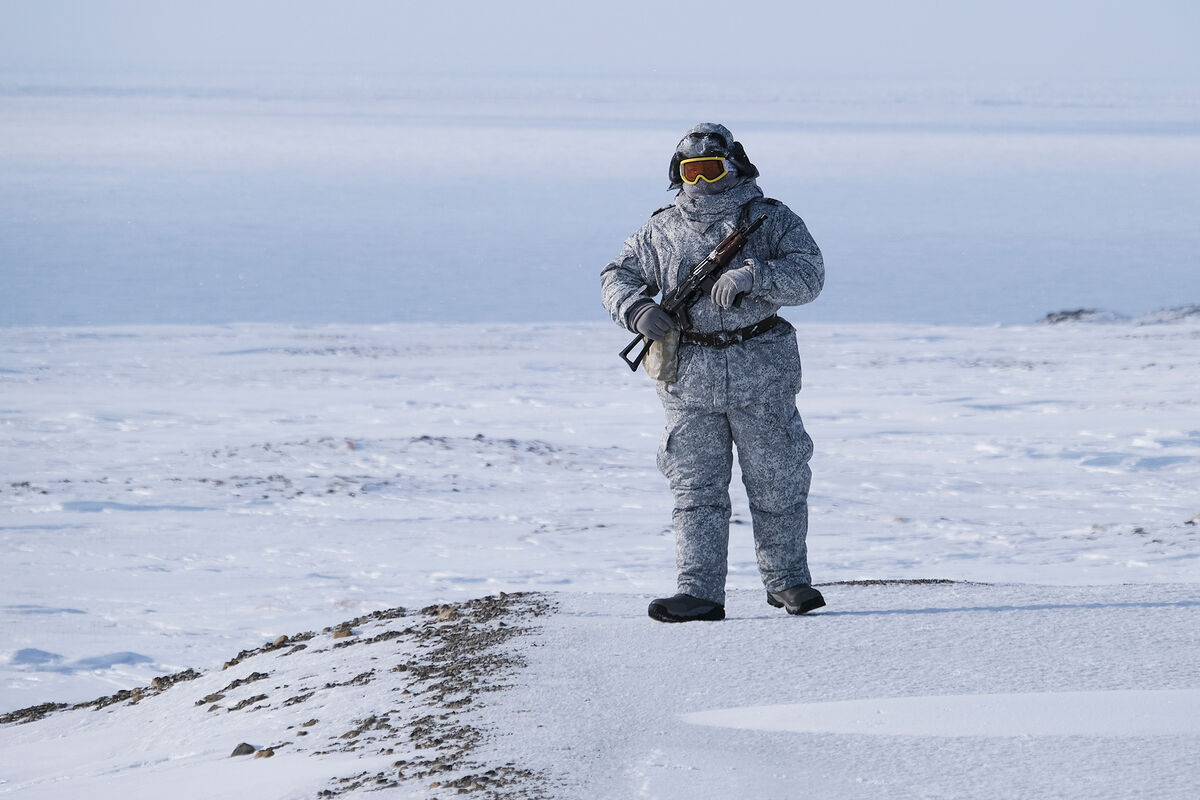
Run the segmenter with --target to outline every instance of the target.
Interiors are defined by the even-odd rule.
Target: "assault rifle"
[[[768,218],[764,213],[752,222],[735,230],[724,239],[692,270],[688,277],[671,291],[665,294],[660,306],[665,311],[674,316],[681,327],[688,328],[687,310],[698,300],[710,291],[721,273],[745,245],[749,236]],[[652,341],[639,333],[619,354],[632,371],[636,371],[648,352]],[[640,342],[644,342],[642,349],[632,359],[628,356]],[[734,303],[740,302],[740,296]]]

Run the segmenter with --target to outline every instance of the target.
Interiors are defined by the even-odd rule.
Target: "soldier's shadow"
[[[796,617],[800,619],[816,619],[832,617],[947,614],[1026,612],[1084,610],[1139,609],[1154,609],[1200,607],[1200,601],[1175,601],[1171,602],[1129,602],[1069,604],[1065,603],[1035,603],[1024,605],[1011,604],[987,606],[977,606],[848,610],[822,608]],[[778,618],[780,613],[763,612],[743,619],[757,619]]]

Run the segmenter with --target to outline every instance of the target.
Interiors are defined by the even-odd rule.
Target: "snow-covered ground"
[[[647,378],[630,374],[615,355],[629,337],[609,324],[11,328],[0,330],[0,433],[3,449],[0,710],[89,700],[194,667],[203,676],[103,707],[0,728],[0,793],[23,797],[307,797],[352,774],[404,776],[394,796],[443,796],[445,778],[396,743],[332,752],[328,742],[386,710],[395,730],[418,730],[431,702],[458,702],[410,673],[351,685],[362,674],[428,659],[437,626],[520,624],[529,630],[494,647],[525,662],[492,676],[508,690],[479,692],[457,711],[488,736],[472,749],[470,763],[511,780],[477,791],[567,797],[1129,797],[1195,797],[1200,640],[1200,325],[1195,321],[995,327],[811,323],[795,310],[807,378],[798,403],[816,444],[810,553],[830,606],[799,620],[767,608],[758,589],[744,497],[735,489],[728,621],[713,625],[661,626],[643,616],[647,600],[674,587],[669,491],[653,464],[662,415]],[[372,645],[337,649],[328,630],[292,656],[270,648],[222,671],[237,652],[402,605],[411,621],[359,619],[356,635]],[[542,593],[553,614],[507,618],[418,608],[525,590]],[[272,677],[237,686],[224,705],[268,695],[235,713],[195,703],[256,672]],[[228,758],[239,741],[279,750],[271,760]],[[302,681],[329,693],[287,706]],[[308,750],[293,727],[317,717]],[[403,733],[410,751],[426,740]]]
[[[730,19],[727,6],[501,4],[136,4],[113,2],[24,4],[0,30],[0,798],[323,798],[380,789],[386,797],[595,798],[1194,798],[1200,795],[1200,317],[1147,314],[1200,301],[1200,92],[1192,6],[1168,0],[1121,8],[1077,1],[1004,4],[759,4]],[[645,617],[646,600],[674,590],[669,491],[654,465],[662,414],[647,378],[629,373],[615,354],[628,339],[597,303],[597,273],[652,210],[669,202],[665,167],[678,136],[701,119],[728,124],[762,172],[760,186],[804,217],[826,257],[829,277],[819,302],[795,311],[807,376],[799,405],[816,444],[810,554],[829,606],[799,620],[766,607],[758,584],[744,496],[735,488],[727,621],[666,627]],[[1099,308],[1088,324],[1034,325],[1048,311]],[[697,70],[719,29],[721,67]]]

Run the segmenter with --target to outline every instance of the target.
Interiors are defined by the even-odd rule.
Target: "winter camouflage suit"
[[[657,462],[673,490],[679,592],[724,605],[731,506],[729,490],[735,444],[751,511],[758,566],[768,592],[810,583],[806,544],[812,444],[794,402],[801,387],[801,367],[795,329],[782,319],[774,328],[743,343],[720,347],[681,343],[676,382],[656,384],[666,415],[666,427]],[[626,241],[620,255],[602,270],[602,303],[617,323],[634,331],[631,315],[655,295],[670,290],[741,222],[766,214],[768,220],[753,234],[729,268],[751,267],[753,287],[737,306],[723,310],[707,295],[690,308],[691,330],[704,333],[742,329],[774,315],[783,306],[807,304],[819,296],[824,280],[823,257],[801,218],[779,202],[765,199],[754,178],[757,171],[736,145],[745,163],[728,188],[713,194],[680,193]],[[733,137],[725,127],[708,123],[688,132],[694,141],[700,133],[715,132],[732,144]],[[671,166],[673,185],[679,185],[677,160],[690,157],[686,135]]]

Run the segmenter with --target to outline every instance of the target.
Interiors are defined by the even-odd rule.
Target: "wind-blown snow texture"
[[[761,706],[999,693],[997,730],[1010,731],[1023,694],[1049,693],[1060,706],[1083,692],[1125,703],[1131,690],[1192,691],[1200,687],[1196,583],[1200,583],[1200,431],[1197,427],[1200,326],[1186,319],[1172,323],[993,327],[798,324],[807,382],[799,404],[816,445],[809,556],[816,581],[941,578],[986,584],[826,586],[827,611],[796,620],[764,605],[742,495],[735,491],[728,621],[676,631],[646,619],[645,602],[674,586],[669,492],[653,461],[662,415],[648,378],[631,374],[615,355],[627,336],[612,325],[154,327],[6,329],[0,336],[3,598],[0,608],[0,709],[88,700],[193,666],[224,687],[220,665],[242,649],[400,604],[410,608],[518,590],[549,591],[560,611],[517,647],[529,666],[512,674],[513,690],[486,694],[472,723],[493,732],[479,761],[547,775],[556,796],[726,796],[738,785],[766,797],[807,784],[841,797],[990,796],[1126,797],[1139,792],[1183,800],[1194,795],[1196,732],[1113,739],[1102,716],[1071,737],[920,737],[737,729],[753,714],[726,713],[728,728],[694,725],[678,715]],[[250,785],[262,796],[311,796],[349,766],[283,749],[269,762],[227,760],[237,741],[275,745],[278,730],[230,713],[204,736],[169,737],[177,714],[164,705],[183,683],[131,712],[124,705],[0,729],[6,759],[0,791],[31,797],[61,796],[59,779],[84,781],[89,797],[155,795],[227,797]],[[386,701],[366,688],[337,719],[364,720]],[[374,668],[365,656],[340,668],[349,676]],[[436,796],[424,778],[399,796]]]

